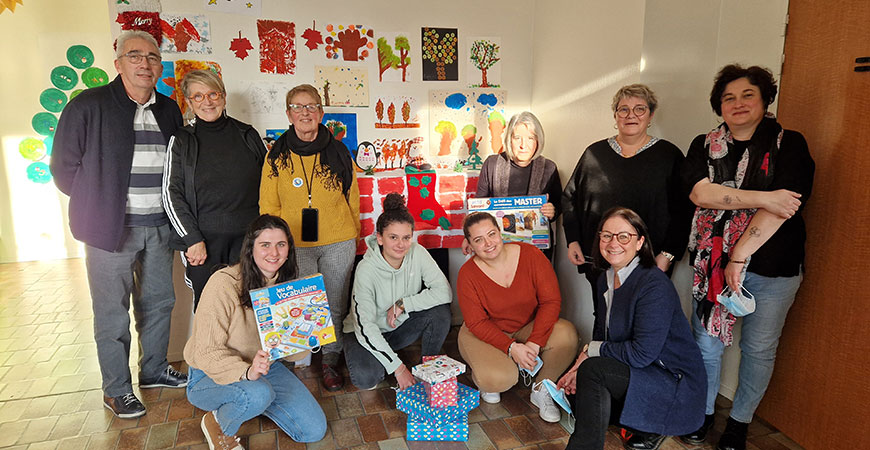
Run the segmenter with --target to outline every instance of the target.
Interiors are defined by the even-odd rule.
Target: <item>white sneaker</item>
[[[480,394],[483,401],[490,404],[496,404],[500,402],[500,393],[490,393],[481,391]]]
[[[533,385],[530,396],[531,403],[539,408],[539,414],[542,420],[552,423],[560,422],[561,412],[552,399],[547,391],[543,386],[542,382],[538,382]]]
[[[294,366],[294,368],[305,368],[310,366],[311,365],[312,353],[308,352],[307,356],[300,360],[295,361]]]

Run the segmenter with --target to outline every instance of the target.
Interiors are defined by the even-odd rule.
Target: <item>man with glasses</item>
[[[161,201],[162,169],[167,142],[183,121],[176,103],[154,90],[162,70],[160,50],[154,38],[144,31],[127,31],[117,38],[115,67],[119,74],[109,85],[85,90],[66,106],[58,123],[51,161],[51,171],[59,190],[70,196],[69,211],[70,229],[75,238],[85,243],[86,263],[94,314],[94,332],[101,372],[105,406],[121,419],[145,415],[145,408],[133,392],[129,361],[131,339],[129,313],[131,294],[139,343],[139,388],[162,387],[181,388],[187,385],[187,377],[172,368],[166,360],[171,314],[175,301],[172,279],[172,253],[167,244],[171,231]]]

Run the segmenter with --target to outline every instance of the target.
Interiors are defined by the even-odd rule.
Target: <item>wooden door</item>
[[[870,71],[855,71],[856,67],[870,67],[870,63],[856,63],[856,58],[870,57],[870,0],[791,0],[778,112],[782,126],[804,133],[816,165],[814,189],[805,214],[808,231],[806,275],[786,324],[779,350],[774,375],[758,414],[803,446],[813,449],[870,448],[870,305],[870,137]]]

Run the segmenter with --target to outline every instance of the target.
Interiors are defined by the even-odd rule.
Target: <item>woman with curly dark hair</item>
[[[239,448],[235,435],[242,423],[261,414],[268,417],[296,442],[316,442],[324,436],[326,429],[326,418],[319,405],[302,382],[282,363],[269,360],[269,355],[261,349],[257,323],[251,303],[250,291],[288,281],[297,277],[295,246],[288,226],[282,218],[262,214],[250,224],[243,239],[239,264],[219,270],[207,281],[194,321],[192,334],[184,349],[184,357],[190,366],[187,396],[191,404],[206,411],[201,426],[211,448]]]
[[[286,96],[287,111],[290,127],[274,144],[263,167],[260,189],[260,213],[278,215],[286,220],[296,241],[300,276],[322,273],[334,325],[341,324],[347,311],[349,286],[360,228],[359,211],[359,190],[355,171],[347,148],[330,133],[321,123],[323,112],[319,93],[312,85],[304,84],[291,89]],[[323,346],[323,383],[326,390],[334,391],[342,388],[344,381],[337,365],[342,347],[342,333],[338,333],[337,342]]]
[[[802,213],[812,189],[814,164],[805,140],[799,132],[784,129],[767,110],[778,90],[770,70],[756,66],[746,68],[736,64],[723,67],[716,77],[710,97],[711,107],[724,121],[711,131],[694,138],[684,164],[683,180],[696,209],[692,225],[689,248],[694,274],[693,290],[694,308],[692,323],[695,337],[704,358],[708,378],[705,423],[698,431],[680,438],[692,444],[702,443],[713,423],[714,405],[719,388],[722,352],[732,341],[732,329],[737,318],[719,298],[753,295],[756,310],[743,318],[740,343],[741,351],[738,386],[725,430],[718,444],[718,449],[745,449],[748,425],[766,390],[772,374],[780,335],[787,315],[802,280],[806,231]]]

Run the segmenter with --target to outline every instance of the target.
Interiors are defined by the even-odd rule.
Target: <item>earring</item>
[[[647,127],[648,128],[650,128],[652,124],[653,123],[649,123]]]
[[[614,124],[613,127],[614,129],[618,129],[617,124]]]

